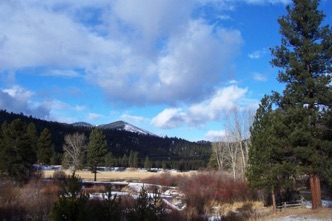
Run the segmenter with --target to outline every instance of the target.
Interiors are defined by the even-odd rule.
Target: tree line
[[[173,169],[184,170],[194,170],[207,167],[211,152],[210,142],[190,142],[183,139],[153,136],[118,130],[81,127],[74,126],[67,124],[46,121],[25,116],[22,114],[9,113],[1,109],[0,114],[1,130],[0,143],[0,169],[2,174],[16,177],[15,172],[11,171],[21,167],[23,173],[28,177],[32,174],[26,170],[34,164],[41,164],[48,165],[61,164],[65,167],[75,169],[80,169],[87,167],[94,171],[103,166],[110,167],[136,167]],[[15,162],[21,162],[16,165]]]

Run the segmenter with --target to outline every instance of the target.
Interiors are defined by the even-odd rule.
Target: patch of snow
[[[322,200],[322,207],[325,208],[331,208],[332,206],[332,200]],[[305,208],[311,209],[312,207],[311,201],[306,201],[304,202]]]
[[[326,221],[330,220],[331,221],[332,219],[317,219],[313,218],[303,217],[299,215],[291,215],[284,217],[280,218],[276,218],[272,220],[275,221],[324,221],[322,220]]]

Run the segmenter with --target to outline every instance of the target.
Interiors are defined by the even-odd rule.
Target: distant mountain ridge
[[[80,127],[86,127],[90,128],[94,127],[92,124],[84,122],[76,122],[69,125]]]
[[[86,127],[91,128],[96,127],[102,129],[111,129],[125,131],[137,133],[147,135],[151,135],[156,136],[156,135],[146,130],[142,129],[124,121],[116,121],[108,124],[104,124],[96,126],[93,125],[85,122],[78,122],[70,124],[73,126]]]
[[[103,131],[107,144],[108,151],[111,152],[117,164],[116,165],[127,167],[129,164],[128,156],[132,153],[138,153],[138,159],[139,167],[144,167],[144,160],[148,157],[154,167],[166,167],[167,169],[194,170],[201,168],[206,168],[210,159],[211,153],[211,143],[204,141],[196,142],[192,142],[176,137],[161,136],[151,135],[152,133],[132,125],[123,121],[117,121],[112,123],[95,126],[85,122],[79,122],[71,124],[52,121],[47,121],[22,114],[9,113],[5,110],[0,110],[0,124],[4,123],[9,124],[15,120],[19,119],[26,125],[32,123],[35,125],[37,134],[41,134],[46,127],[51,134],[52,142],[56,155],[55,159],[57,164],[61,164],[63,149],[65,142],[65,137],[76,133],[80,134],[84,134],[87,140],[93,128],[100,127]]]

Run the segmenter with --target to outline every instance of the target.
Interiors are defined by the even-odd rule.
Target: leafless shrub
[[[67,178],[67,177],[66,173],[62,170],[58,170],[54,172],[53,175],[53,179],[63,179]]]
[[[220,204],[225,203],[231,203],[237,201],[242,201],[247,199],[249,195],[249,190],[245,182],[239,180],[235,180],[221,173],[215,172],[203,172],[205,173],[200,173],[190,176],[184,176],[179,184],[179,189],[183,192],[186,197],[187,208],[187,213],[188,213],[194,216],[195,215],[201,216],[209,212],[208,210],[211,206],[214,201]]]
[[[165,186],[177,186],[179,182],[181,179],[181,175],[172,175],[171,173],[167,172],[159,174],[158,175],[152,176],[143,180],[144,183],[155,184]]]
[[[46,183],[39,179],[31,179],[26,185],[22,186],[16,186],[13,182],[9,181],[2,182],[0,185],[0,220],[48,220],[48,215],[56,199],[57,192],[54,185],[50,182],[51,183]]]
[[[105,193],[107,191],[107,187],[106,189],[105,185],[91,185],[93,186],[84,188],[85,193]]]

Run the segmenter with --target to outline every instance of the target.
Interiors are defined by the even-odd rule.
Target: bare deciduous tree
[[[225,154],[224,156],[225,160],[229,165],[231,169],[234,180],[236,179],[237,173],[237,164],[239,151],[239,147],[238,143],[234,141],[233,137],[232,137],[228,134],[226,134],[223,139],[220,143]]]
[[[241,109],[237,107],[233,107],[230,111],[225,118],[224,125],[228,139],[237,144],[237,150],[241,155],[241,163],[242,161],[241,174],[243,178],[244,178],[248,160],[248,154],[250,142],[250,127],[252,124],[254,116],[254,110],[249,108],[247,109]]]
[[[86,137],[84,134],[74,133],[75,134],[67,135],[65,137],[65,143],[63,147],[64,151],[65,151],[64,156],[64,161],[67,165],[72,167],[75,173],[76,170],[82,166],[83,157],[84,151],[86,147]]]
[[[218,166],[218,170],[223,170],[224,168],[225,148],[224,150],[223,146],[221,142],[213,142],[212,145],[213,157],[214,157],[216,161]]]

